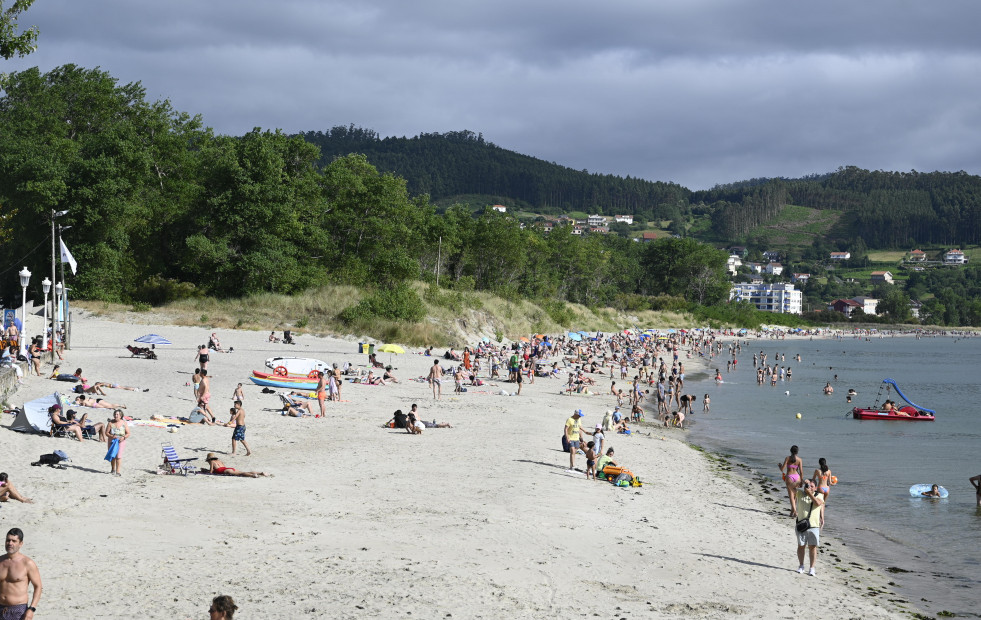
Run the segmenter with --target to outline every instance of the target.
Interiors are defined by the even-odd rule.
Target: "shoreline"
[[[329,404],[327,419],[288,419],[273,411],[279,399],[247,384],[247,374],[275,352],[363,364],[365,356],[354,353],[357,339],[301,337],[295,348],[265,342],[265,333],[222,329],[218,335],[235,353],[212,355],[214,412],[228,406],[234,385],[245,382],[251,457],[229,455],[230,429],[216,427],[134,428],[120,478],[108,477],[103,445],[0,431],[6,453],[0,466],[35,504],[5,504],[0,515],[5,526],[25,529],[24,553],[38,561],[46,587],[41,607],[53,617],[128,617],[131,600],[141,600],[143,617],[186,618],[217,594],[232,594],[245,617],[322,617],[355,618],[410,613],[415,617],[587,617],[610,612],[656,618],[802,615],[813,612],[810,601],[784,594],[793,589],[821,587],[828,599],[824,612],[831,617],[894,618],[907,612],[861,594],[821,558],[817,578],[797,575],[792,525],[771,516],[766,502],[675,433],[613,435],[617,458],[645,481],[643,488],[620,488],[567,474],[568,456],[558,448],[563,423],[574,408],[584,408],[586,428],[600,421],[611,396],[558,395],[562,380],[540,378],[517,397],[496,396],[493,384],[434,402],[429,386],[415,381],[433,362],[413,349],[393,359],[400,383],[387,386],[344,385],[343,402]],[[210,329],[159,325],[133,325],[87,317],[77,321],[75,339],[64,368],[83,367],[87,376],[151,389],[148,393],[111,390],[106,398],[126,404],[134,417],[186,415],[191,407],[189,380],[195,346],[206,340]],[[216,452],[230,466],[276,474],[264,479],[155,475],[162,442],[173,442],[182,458]],[[423,419],[452,422],[453,429],[430,429],[417,436],[381,427],[395,408],[404,409],[419,402]],[[148,332],[161,333],[176,344],[157,348],[159,361],[131,358],[122,345]],[[75,595],[99,576],[123,572],[110,601]],[[68,385],[31,377],[12,400],[18,403]],[[73,460],[65,471],[27,465],[41,453],[65,449]],[[862,575],[861,587],[880,587],[879,575]],[[200,575],[202,579],[160,579],[173,573]]]

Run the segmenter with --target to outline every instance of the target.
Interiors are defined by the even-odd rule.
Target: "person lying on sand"
[[[284,402],[282,409],[282,414],[291,417],[296,417],[315,416],[311,404],[288,395],[284,395],[284,399],[288,402]]]
[[[222,461],[218,459],[214,453],[208,453],[206,460],[209,464],[210,468],[202,468],[200,471],[213,474],[256,478],[272,475],[262,472],[250,472],[238,471],[234,468],[226,467]]]
[[[31,499],[22,495],[8,479],[8,474],[3,471],[0,475],[0,502],[6,502],[10,500],[15,500],[24,503],[34,503]]]
[[[114,404],[105,402],[104,399],[99,399],[87,398],[84,396],[78,396],[75,400],[75,404],[81,406],[91,408],[125,409],[127,409],[125,405]]]

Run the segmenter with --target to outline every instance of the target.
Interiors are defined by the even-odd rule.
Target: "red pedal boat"
[[[854,407],[852,413],[854,419],[865,420],[924,421],[934,421],[937,412],[917,405],[906,398],[894,380],[886,378],[881,386],[874,405],[870,408]],[[884,385],[888,391],[894,388],[898,396],[908,404],[902,408],[880,409],[877,405]]]

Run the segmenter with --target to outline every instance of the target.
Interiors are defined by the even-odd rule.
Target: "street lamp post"
[[[22,323],[21,332],[19,337],[21,354],[26,354],[26,290],[29,284],[31,273],[25,266],[19,273],[20,281],[22,288]]]
[[[44,298],[44,313],[42,345],[42,350],[46,350],[48,346],[48,295],[51,289],[51,281],[46,277],[42,282],[42,287]]]
[[[52,363],[54,363],[54,356],[56,353],[58,335],[58,312],[62,311],[63,305],[63,299],[64,287],[61,281],[55,285],[55,294],[54,298],[55,302],[52,318]],[[64,343],[65,333],[62,329],[62,343]]]

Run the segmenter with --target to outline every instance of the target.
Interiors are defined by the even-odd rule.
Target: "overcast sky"
[[[295,132],[352,124],[374,130],[384,137],[471,129],[499,146],[578,169],[676,182],[696,190],[751,177],[794,176],[831,171],[842,165],[888,170],[981,172],[981,7],[979,0],[822,0],[561,0],[276,0],[38,0],[19,22],[40,27],[39,50],[26,58],[0,64],[6,72],[37,65],[44,71],[66,63],[106,70],[121,82],[142,81],[151,100],[169,99],[176,109],[201,116],[219,133],[238,135],[257,127]]]

